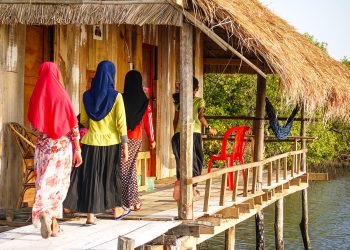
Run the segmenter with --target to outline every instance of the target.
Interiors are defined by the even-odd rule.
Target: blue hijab
[[[91,88],[83,94],[83,100],[86,112],[91,119],[97,121],[102,120],[111,110],[113,106],[117,96],[118,92],[114,88],[115,67],[113,63],[109,61],[103,61],[98,64],[97,68],[96,73],[92,81]]]

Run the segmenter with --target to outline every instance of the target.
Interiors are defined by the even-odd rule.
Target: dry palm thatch
[[[264,58],[272,70],[282,78],[282,94],[296,103],[303,99],[307,99],[307,111],[313,111],[320,107],[324,108],[326,117],[337,117],[350,118],[350,70],[346,68],[343,64],[333,59],[325,52],[313,44],[298,32],[284,20],[275,15],[256,0],[192,0],[195,11],[210,27],[219,26],[225,29],[229,35],[233,35],[239,38],[241,44],[258,55]]]
[[[41,25],[68,24],[129,24],[142,25],[146,24],[167,25],[182,25],[182,17],[180,13],[168,4],[168,2],[163,0],[62,0],[58,1],[48,0],[0,0],[0,24],[12,24],[16,23]]]

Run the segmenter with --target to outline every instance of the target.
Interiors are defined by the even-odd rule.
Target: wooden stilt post
[[[134,249],[135,241],[132,239],[126,237],[120,236],[118,238],[118,248],[116,249],[121,250],[132,250]]]
[[[193,68],[193,27],[188,23],[184,21],[180,34],[180,59],[181,75],[180,98],[180,114],[179,118],[180,124],[180,187],[179,218],[182,219],[193,219],[192,192],[192,185],[187,185],[187,180],[192,177],[193,141]]]
[[[275,249],[278,250],[282,250],[284,249],[283,230],[283,197],[275,202],[275,226],[274,224],[275,232]]]
[[[225,231],[225,250],[234,250],[235,246],[235,227],[232,227],[230,228]]]
[[[300,224],[299,224],[303,240],[304,248],[305,249],[311,249],[311,243],[309,238],[308,229],[308,206],[307,189],[303,189],[305,190],[302,190],[302,216]]]
[[[264,148],[264,120],[265,108],[266,86],[266,79],[259,75],[258,74],[257,80],[257,84],[256,107],[256,120],[254,121],[254,125],[253,129],[254,133],[254,161],[259,161],[263,160]],[[256,249],[264,249],[264,236],[263,238],[264,230],[264,216],[262,210],[257,213],[255,217],[256,223]],[[258,187],[257,190],[261,189],[262,185],[262,165],[257,169],[258,170],[254,169],[253,178],[257,178]]]

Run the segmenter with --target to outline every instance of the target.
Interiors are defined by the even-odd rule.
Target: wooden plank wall
[[[204,79],[203,66],[204,68],[203,61],[203,34],[199,29],[195,29],[194,34],[194,46],[193,44],[194,52],[194,76],[198,79],[199,83],[199,90],[196,96],[203,97],[203,89]]]
[[[21,185],[22,169],[21,158],[16,144],[7,126],[9,121],[13,121],[23,123],[23,105],[17,104],[24,99],[24,62],[25,40],[26,29],[24,25],[0,25],[0,113],[0,142],[1,146],[0,155],[0,207],[5,208],[10,208],[15,207],[18,197]]]

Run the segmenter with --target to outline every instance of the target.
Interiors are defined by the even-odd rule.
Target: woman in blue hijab
[[[109,61],[103,61],[97,67],[96,74],[92,81],[91,89],[86,91],[83,96],[83,103],[81,106],[80,123],[89,130],[82,139],[82,153],[83,163],[82,167],[73,169],[71,177],[71,182],[67,197],[64,206],[78,212],[87,213],[87,219],[86,224],[91,225],[95,224],[95,219],[94,214],[104,212],[108,209],[122,206],[120,168],[120,160],[125,163],[128,159],[127,134],[126,118],[123,99],[121,94],[114,89],[115,66]],[[125,210],[125,215],[129,212]],[[120,144],[124,144],[122,148]]]

